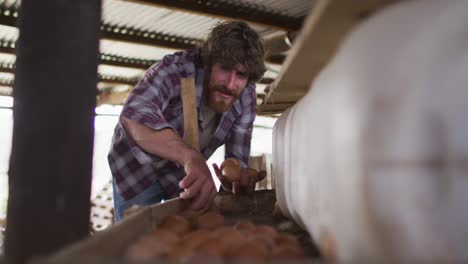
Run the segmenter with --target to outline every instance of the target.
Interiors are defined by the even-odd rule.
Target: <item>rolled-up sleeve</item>
[[[176,75],[177,70],[171,68],[177,66],[172,64],[167,64],[164,60],[159,63],[152,66],[146,73],[144,77],[136,86],[132,91],[124,105],[121,116],[156,130],[161,130],[167,128],[177,131],[164,117],[163,112],[167,108],[170,101],[177,93],[175,91],[180,84],[180,80]],[[146,152],[136,144],[129,134],[124,132],[133,154],[141,164],[157,161],[160,161],[160,158]]]
[[[129,96],[120,115],[127,118],[156,130],[160,130],[164,128],[176,129],[164,118],[163,112],[168,105],[168,103],[174,95],[174,91],[180,83],[177,83],[178,79],[169,72],[171,65],[167,65],[163,62],[150,68],[145,75],[145,76],[136,86]]]

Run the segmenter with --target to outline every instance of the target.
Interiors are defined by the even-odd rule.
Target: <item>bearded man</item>
[[[133,205],[149,205],[179,196],[184,199],[190,199],[192,210],[203,210],[209,206],[217,191],[206,161],[218,147],[225,145],[226,158],[232,157],[240,160],[241,166],[247,168],[253,126],[256,110],[256,99],[255,84],[263,75],[265,71],[263,46],[260,36],[244,22],[234,21],[219,24],[213,28],[205,42],[195,50],[177,52],[166,56],[148,69],[144,77],[133,90],[125,103],[116,128],[108,158],[113,177],[115,221],[121,220],[124,210]],[[189,146],[182,140],[184,133],[184,125],[181,92],[181,78],[195,78],[195,83],[199,130],[200,151]]]

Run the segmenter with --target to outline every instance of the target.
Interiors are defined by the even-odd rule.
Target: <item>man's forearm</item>
[[[185,144],[178,134],[171,129],[164,129],[159,131],[155,130],[131,120],[124,117],[122,117],[121,121],[126,130],[130,135],[137,145],[147,152],[177,163],[183,166],[194,156],[198,154],[197,151]]]

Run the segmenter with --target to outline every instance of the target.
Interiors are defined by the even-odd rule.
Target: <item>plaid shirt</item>
[[[183,51],[166,56],[159,62],[150,67],[142,80],[138,83],[129,96],[122,110],[121,117],[125,117],[156,130],[170,128],[182,137],[184,133],[183,122],[183,115],[180,78],[195,77],[196,85],[196,97],[200,134],[203,132],[201,126],[200,104],[203,90],[203,67],[195,66],[195,53],[191,51]],[[147,188],[159,179],[167,199],[175,197],[182,191],[177,184],[185,175],[184,168],[176,163],[146,152],[136,144],[128,134],[119,121],[115,129],[111,147],[108,157],[111,171],[115,179],[117,192],[126,199],[130,199]],[[226,157],[235,157],[241,160],[243,166],[247,166],[250,150],[250,144],[256,108],[256,100],[255,85],[249,82],[239,98],[228,112],[222,113],[220,120],[212,138],[206,147],[200,151],[207,160],[219,146],[225,144]]]

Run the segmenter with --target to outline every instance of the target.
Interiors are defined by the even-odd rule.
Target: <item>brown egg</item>
[[[225,166],[231,165],[229,166],[240,166],[240,165],[232,160],[228,159],[224,160],[221,164],[219,168],[220,168],[221,171]]]
[[[197,247],[203,242],[213,237],[213,235],[210,231],[206,230],[198,230],[187,233],[182,239],[181,238],[179,245],[180,247],[191,248],[193,249]]]
[[[171,215],[167,217],[163,219],[163,221],[159,226],[159,228],[162,228],[167,229],[179,235],[182,235],[190,231],[191,227],[191,225],[189,221],[185,218],[179,215]]]
[[[221,170],[221,172],[225,179],[229,181],[230,182],[239,181],[241,176],[241,167],[233,164],[232,163],[224,166]]]
[[[300,244],[296,237],[290,234],[282,232],[281,232],[276,236],[275,241],[278,246],[285,245],[291,245],[296,247],[300,247]]]
[[[187,209],[179,213],[179,215],[185,218],[190,222],[192,226],[195,226],[196,220],[199,215],[201,215],[202,214],[198,211],[196,211],[189,209]]]
[[[240,231],[242,234],[247,235],[251,235],[256,228],[256,225],[249,221],[241,221],[243,222],[239,222],[234,225],[234,228]]]
[[[164,243],[163,241],[158,240],[155,236],[151,235],[144,235],[137,240],[136,243],[132,244],[127,250],[125,254],[127,258],[134,260],[142,260],[153,259],[158,258],[163,256],[172,249],[172,245]]]
[[[220,214],[216,212],[207,212],[197,218],[197,227],[201,229],[213,230],[220,226],[224,225],[224,217]]]
[[[291,244],[284,244],[278,246],[273,249],[272,254],[272,258],[275,259],[300,259],[304,258],[304,253],[301,247],[294,246]]]
[[[277,235],[278,233],[275,228],[272,227],[267,225],[259,225],[258,227],[257,225],[254,231],[257,234],[263,234],[271,237],[274,239]]]
[[[214,236],[221,239],[221,241],[224,245],[226,248],[238,246],[243,243],[247,241],[247,240],[246,236],[232,226],[223,226],[213,231]]]
[[[250,185],[251,181],[251,177],[246,169],[243,169],[241,172],[239,181],[240,185],[244,187],[248,187]]]
[[[170,244],[174,244],[178,242],[179,238],[179,236],[174,232],[170,230],[162,228],[159,228],[157,229],[151,233],[156,239],[163,242],[164,243]]]
[[[196,249],[195,251],[197,255],[211,257],[223,256],[226,248],[222,242],[220,238],[211,238],[207,240],[206,240],[199,245]]]
[[[247,174],[251,177],[257,177],[258,173],[258,171],[252,168],[247,168],[246,171],[247,169]]]
[[[135,261],[142,261],[154,259],[156,255],[154,250],[152,250],[151,245],[143,243],[136,243],[131,245],[127,248],[127,249],[125,253],[125,258]]]
[[[264,170],[260,171],[259,171],[257,175],[257,181],[261,181],[262,180],[267,176],[267,172]]]
[[[138,243],[143,243],[149,245],[155,251],[160,255],[166,254],[173,246],[175,243],[169,244],[171,243],[166,243],[169,241],[165,241],[154,236],[150,234],[151,235],[145,235],[141,237],[138,241]]]
[[[240,161],[238,159],[231,157],[229,158],[228,158],[224,161],[232,161],[235,165],[240,166]]]
[[[181,263],[185,263],[189,261],[192,257],[194,253],[194,249],[192,248],[185,247],[179,246],[174,246],[171,251],[168,252],[167,257],[170,260]]]
[[[237,247],[229,248],[227,252],[226,251],[226,256],[230,259],[245,261],[259,262],[268,260],[268,250],[262,245],[255,243],[255,241],[249,241]]]
[[[269,254],[276,245],[274,240],[272,237],[264,235],[255,235],[255,234],[251,236],[248,241],[250,241],[266,249]]]

